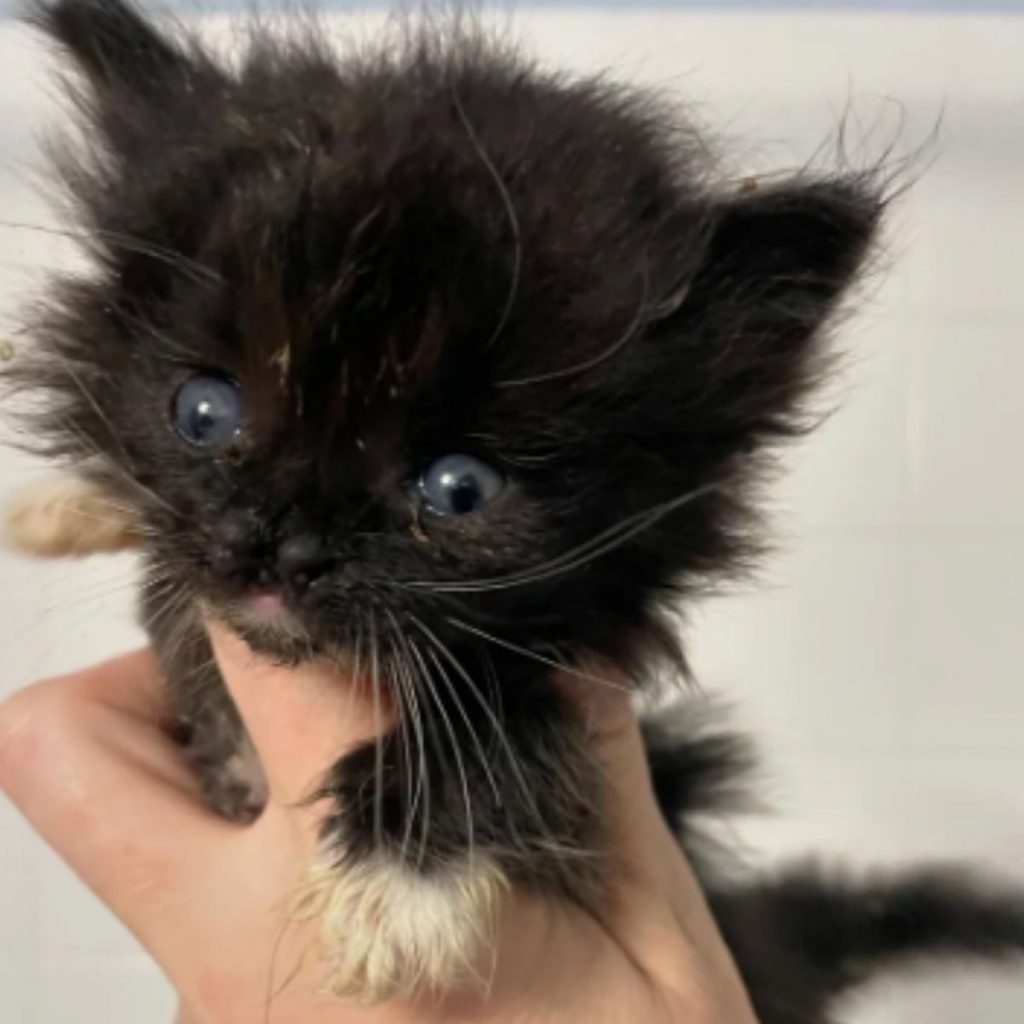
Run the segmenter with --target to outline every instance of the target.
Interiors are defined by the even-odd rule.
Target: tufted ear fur
[[[123,0],[35,0],[28,12],[29,20],[60,44],[97,92],[124,87],[150,94],[179,82],[190,72],[190,61],[182,50],[162,35],[148,19],[132,4]]]
[[[823,345],[816,344],[819,330],[860,270],[874,238],[885,200],[869,177],[848,176],[821,180],[793,180],[766,187],[753,186],[717,203],[711,215],[713,225],[702,260],[683,302],[657,329],[677,335],[686,350],[688,371],[680,408],[690,421],[685,428],[729,450],[748,447],[800,429],[800,401],[823,370]]]
[[[137,296],[151,293],[164,283],[169,265],[182,265],[200,231],[192,212],[207,203],[213,186],[194,155],[206,152],[206,137],[218,134],[228,85],[225,74],[186,31],[172,24],[162,30],[130,0],[30,0],[26,18],[57,44],[73,70],[66,92],[76,111],[80,136],[56,139],[49,151],[53,179],[61,188],[89,238],[90,255],[119,276],[129,292]]]
[[[30,0],[26,18],[57,44],[78,75],[67,91],[78,109],[81,124],[89,129],[88,145],[81,153],[59,152],[57,173],[86,210],[119,200],[107,193],[102,181],[114,167],[133,169],[141,163],[153,168],[154,154],[183,148],[208,117],[214,116],[221,102],[225,81],[224,74],[181,27],[165,32],[129,0]],[[96,209],[100,226],[119,228],[119,224],[103,224],[104,216]],[[114,158],[114,165],[106,166],[105,158]]]

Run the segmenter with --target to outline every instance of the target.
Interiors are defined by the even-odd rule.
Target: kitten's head
[[[657,635],[658,611],[670,596],[735,564],[749,527],[748,490],[767,446],[799,428],[801,399],[821,368],[820,328],[864,259],[882,200],[867,178],[793,179],[747,188],[718,185],[698,135],[648,97],[599,81],[552,76],[470,33],[414,34],[378,53],[338,59],[309,36],[288,44],[258,36],[236,66],[221,65],[192,41],[166,36],[117,0],[60,0],[38,7],[37,19],[82,72],[76,88],[88,143],[61,164],[96,259],[92,275],[62,281],[38,327],[38,354],[21,374],[50,397],[43,431],[52,451],[78,459],[137,511],[159,571],[222,614],[255,643],[280,654],[341,649],[402,633],[452,642],[491,635],[509,643],[626,658]]]

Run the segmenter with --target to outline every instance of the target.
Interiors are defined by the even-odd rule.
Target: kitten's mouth
[[[287,607],[283,594],[279,590],[269,589],[253,593],[240,602],[245,612],[258,619],[270,622],[279,620],[292,614]]]
[[[279,654],[292,651],[296,644],[308,649],[311,640],[308,630],[289,601],[285,592],[275,588],[264,588],[239,595],[220,605],[220,612],[226,623],[255,649],[266,653]]]
[[[275,588],[266,588],[252,591],[241,596],[232,602],[232,611],[236,618],[249,625],[259,628],[292,634],[304,632],[299,614],[284,590]]]

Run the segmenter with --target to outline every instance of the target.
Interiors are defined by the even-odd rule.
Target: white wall
[[[743,140],[739,161],[750,166],[796,165],[822,143],[851,97],[864,125],[881,116],[875,151],[902,111],[906,147],[921,143],[944,110],[935,160],[894,216],[886,276],[843,335],[852,358],[839,413],[790,457],[793,470],[774,492],[781,551],[764,567],[763,586],[710,602],[694,616],[690,632],[703,684],[734,699],[741,717],[764,741],[779,818],[749,823],[741,838],[765,859],[803,849],[888,862],[919,856],[971,855],[1024,877],[1024,699],[1018,640],[1024,603],[1024,406],[1019,397],[1024,375],[1024,74],[1024,18],[867,15],[574,14],[519,14],[516,25],[554,59],[581,67],[611,64],[630,77],[654,81],[685,94],[727,139]],[[171,995],[134,943],[4,804],[0,806],[0,1019],[7,1024],[158,1022],[170,1018]],[[127,563],[43,566],[0,555],[1,691],[133,643]],[[1024,1013],[1024,975],[1013,981],[967,971],[881,987],[848,1013],[852,1024],[1018,1024]],[[40,57],[17,29],[0,26],[0,219],[32,224],[51,223],[27,181],[33,136],[50,111]],[[37,283],[38,269],[67,256],[60,239],[8,225],[0,229],[0,326],[7,331],[15,303]],[[38,470],[12,454],[0,455],[0,492],[7,493]]]

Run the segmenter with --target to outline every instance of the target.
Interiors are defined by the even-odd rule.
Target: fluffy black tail
[[[1018,960],[1024,968],[1024,890],[1003,886],[961,869],[931,869],[857,877],[809,864],[790,867],[774,877],[708,892],[714,913],[750,991],[761,1024],[826,1024],[830,1008],[841,996],[877,975],[933,959]]]
[[[859,875],[806,862],[740,882],[700,840],[698,825],[703,816],[733,810],[751,794],[754,759],[747,741],[727,733],[709,732],[704,722],[681,732],[677,720],[673,729],[663,721],[644,725],[653,782],[662,810],[694,861],[719,925],[750,991],[761,1024],[828,1024],[835,1001],[874,976],[933,959],[971,959],[1000,962],[1018,958],[1024,968],[1024,886],[1001,885],[973,871],[955,868],[934,868]]]

